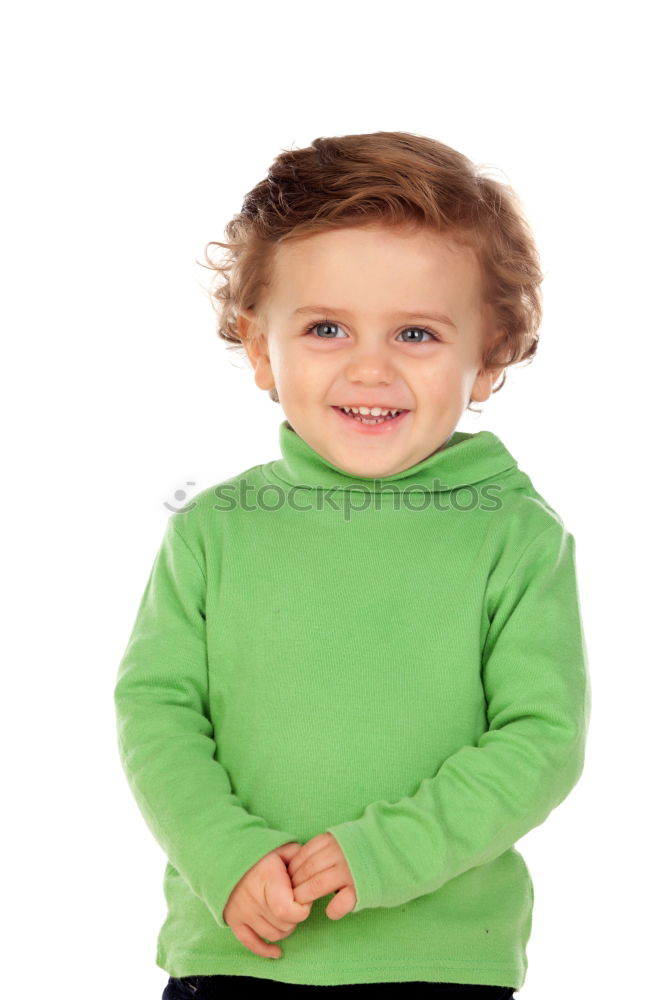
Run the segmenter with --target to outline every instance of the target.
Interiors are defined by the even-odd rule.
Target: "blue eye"
[[[403,333],[409,331],[415,331],[424,332],[436,340],[440,340],[432,331],[427,328],[423,327],[413,326],[415,327],[409,327],[400,332]],[[405,342],[418,343],[423,343],[424,341],[420,340],[416,341],[413,340]]]
[[[318,320],[311,324],[307,327],[305,332],[308,333],[312,331],[318,327],[333,327],[338,325],[332,321],[326,320]],[[332,337],[317,337],[314,339],[336,339],[338,338]]]
[[[325,319],[319,320],[312,323],[306,328],[305,333],[309,333],[320,327],[335,327],[339,325],[336,322]],[[417,331],[427,334],[435,340],[439,340],[439,338],[430,328],[415,326],[405,328],[400,334],[410,331]],[[412,340],[408,341],[402,341],[409,343],[423,343],[428,341],[420,340]],[[330,337],[320,337],[318,336],[314,339],[340,339],[334,336]]]

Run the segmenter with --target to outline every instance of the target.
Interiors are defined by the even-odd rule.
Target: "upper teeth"
[[[363,415],[380,416],[385,416],[392,413],[394,415],[403,412],[399,409],[390,410],[388,409],[384,409],[377,407],[369,408],[365,406],[358,407],[340,407],[346,412],[351,412]]]

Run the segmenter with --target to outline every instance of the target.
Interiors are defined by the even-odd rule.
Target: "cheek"
[[[328,377],[337,373],[339,369],[339,359],[337,363],[333,353],[311,351],[305,350],[284,350],[280,360],[284,368],[294,380],[298,380],[302,382],[325,381]]]
[[[273,371],[282,386],[284,391],[291,392],[297,396],[305,396],[310,393],[318,391],[321,386],[326,384],[327,379],[325,371],[316,359],[309,358],[295,352],[283,351],[274,360]]]
[[[273,373],[278,375],[284,381],[291,381],[295,379],[299,370],[299,366],[297,360],[289,350],[281,346],[275,346],[271,352],[270,359]]]
[[[421,384],[425,391],[434,394],[438,394],[445,390],[449,392],[465,381],[466,366],[462,358],[451,354],[439,364],[430,366],[420,377]]]

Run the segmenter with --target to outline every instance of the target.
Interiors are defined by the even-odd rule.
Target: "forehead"
[[[271,297],[300,306],[312,301],[330,301],[332,295],[367,301],[375,298],[404,304],[405,299],[413,299],[422,307],[425,294],[431,307],[456,304],[461,308],[479,304],[481,270],[474,250],[458,242],[451,235],[428,229],[399,228],[382,225],[367,225],[342,228],[284,242],[278,246],[273,262]]]

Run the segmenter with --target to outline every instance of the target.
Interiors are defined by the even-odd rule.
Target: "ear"
[[[236,327],[244,346],[247,348],[248,342],[256,338],[258,334],[258,319],[256,315],[255,310],[250,308],[250,309],[239,310],[237,314]]]
[[[254,369],[255,384],[262,389],[269,390],[276,387],[272,371],[268,349],[267,339],[264,332],[260,327],[257,317],[253,309],[239,311],[237,318],[237,329],[247,355]]]
[[[496,371],[486,370],[480,369],[475,380],[471,393],[470,400],[478,402],[484,402],[491,396],[493,387],[497,381],[501,376],[503,369]]]
[[[481,357],[481,366],[478,370],[476,378],[473,385],[470,399],[479,402],[484,402],[491,396],[493,387],[501,377],[506,367],[491,369],[487,369],[483,367],[483,360],[486,356],[487,345]],[[494,326],[488,335],[492,347],[502,340],[504,335],[504,330]],[[488,345],[488,339],[484,339],[484,343]]]

